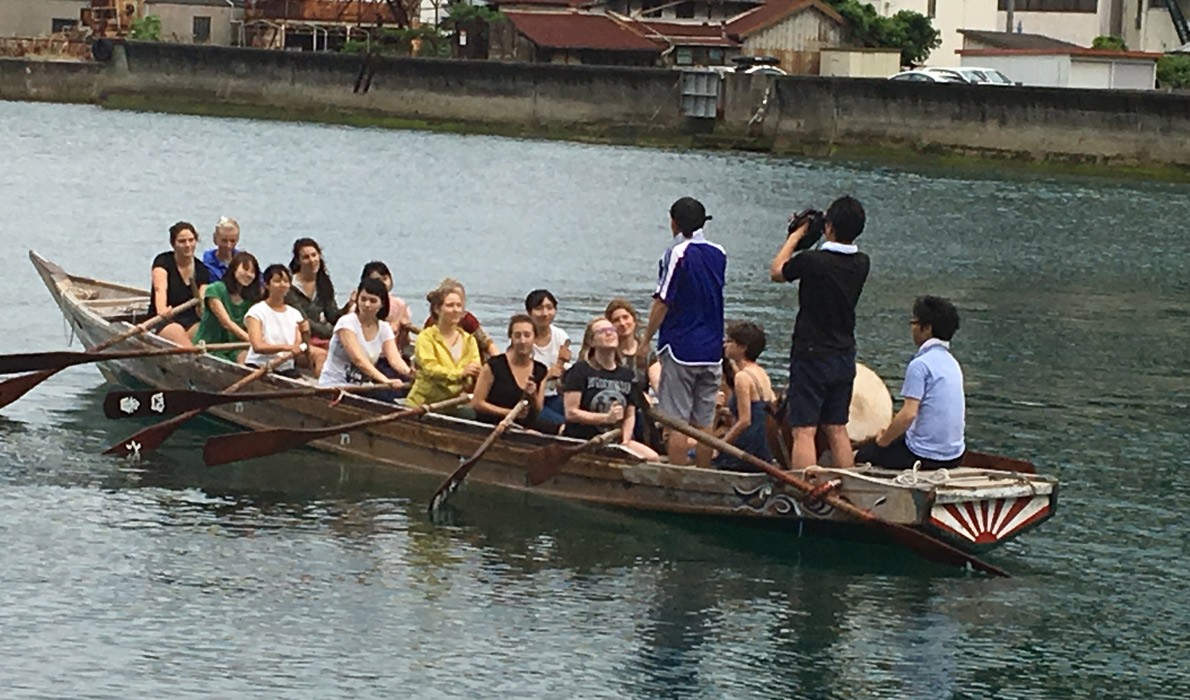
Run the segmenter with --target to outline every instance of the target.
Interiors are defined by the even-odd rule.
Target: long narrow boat
[[[822,502],[803,502],[800,492],[763,474],[711,470],[643,462],[618,446],[574,457],[555,478],[533,488],[526,483],[525,463],[530,454],[553,442],[578,444],[568,439],[520,432],[509,433],[489,449],[469,480],[505,488],[591,504],[650,512],[680,513],[797,529],[806,524],[845,524],[851,519]],[[971,553],[988,550],[1039,525],[1055,513],[1059,483],[1052,477],[963,466],[928,477],[873,467],[838,469],[813,467],[797,473],[815,486],[837,481],[835,494],[887,521],[919,528]],[[391,422],[310,444],[315,449],[372,461],[397,468],[446,475],[454,471],[462,455],[470,455],[490,432],[492,426],[449,416],[431,415],[412,420]],[[31,251],[30,258],[75,334],[88,349],[142,320],[149,301],[146,290],[69,274]],[[334,404],[315,397],[232,404],[210,410],[217,417],[242,428],[321,428],[392,412],[395,405],[359,396],[348,396]],[[222,390],[248,373],[244,367],[211,356],[161,356],[103,362],[98,366],[108,381],[161,389]],[[112,350],[128,350],[173,347],[155,335],[143,334]],[[283,377],[269,376],[254,383],[252,390],[289,389],[304,385]]]

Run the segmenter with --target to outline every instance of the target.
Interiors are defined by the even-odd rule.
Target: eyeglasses
[[[617,332],[614,327],[603,327],[592,330],[596,334],[616,334]]]

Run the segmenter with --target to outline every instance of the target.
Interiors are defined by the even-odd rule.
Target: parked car
[[[780,62],[778,58],[771,56],[739,56],[731,59],[736,65],[735,72],[749,74],[784,75],[788,73],[779,67]]]
[[[997,69],[969,67],[942,68],[930,67],[920,69],[926,72],[937,73],[949,76],[957,75],[970,84],[1011,86],[1015,84]]]
[[[889,80],[912,82],[933,83],[965,84],[968,81],[957,75],[948,75],[944,73],[936,72],[930,72],[922,70],[910,70],[901,72],[889,77]]]

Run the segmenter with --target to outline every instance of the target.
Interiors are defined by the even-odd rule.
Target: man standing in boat
[[[638,345],[637,363],[646,367],[652,338],[658,333],[657,353],[661,366],[657,400],[661,412],[688,422],[706,432],[712,425],[721,378],[722,342],[724,334],[724,287],[727,258],[725,250],[704,237],[702,228],[709,219],[702,203],[690,196],[675,201],[670,209],[671,245],[660,260],[658,281],[643,340]],[[666,439],[666,451],[671,464],[689,465],[687,437],[671,430]],[[712,449],[700,445],[696,450],[696,465],[703,468],[710,467]]]
[[[850,442],[846,429],[856,369],[855,310],[870,268],[869,256],[858,251],[854,241],[863,231],[866,219],[861,203],[849,195],[833,201],[824,214],[808,210],[791,221],[789,235],[770,264],[770,277],[775,283],[800,281],[798,293],[799,309],[795,320],[790,358],[787,421],[793,432],[791,467],[797,469],[814,465],[817,461],[815,435],[820,426],[826,434],[836,466],[847,468],[854,465]],[[809,250],[819,236],[826,239],[817,250]]]
[[[950,351],[950,341],[959,326],[959,316],[952,303],[940,297],[922,296],[915,301],[910,322],[912,338],[918,350],[908,365],[901,393],[905,402],[888,427],[871,443],[861,446],[855,457],[856,461],[896,469],[906,469],[921,461],[922,470],[956,467],[965,450],[965,395],[963,374],[959,364]]]

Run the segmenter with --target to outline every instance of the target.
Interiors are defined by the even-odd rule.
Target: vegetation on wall
[[[1182,89],[1190,89],[1190,54],[1168,54],[1161,57],[1157,63],[1157,77],[1158,85],[1163,88]]]
[[[1127,47],[1122,38],[1108,35],[1102,35],[1096,37],[1093,41],[1091,47],[1093,49],[1119,51],[1126,51]]]
[[[872,4],[860,0],[826,0],[830,5],[844,17],[848,24],[851,40],[855,43],[870,48],[896,48],[901,50],[901,65],[916,65],[925,61],[933,49],[941,45],[941,33],[933,27],[930,19],[919,13],[910,11],[900,11],[890,17],[884,17],[878,14]]]
[[[431,57],[450,57],[450,39],[435,27],[422,26],[415,28],[385,28],[368,40],[349,40],[342,46],[341,53],[369,53],[387,55]]]
[[[159,17],[155,15],[147,15],[134,21],[131,25],[129,35],[130,39],[145,41],[159,41],[161,36],[161,21]]]

